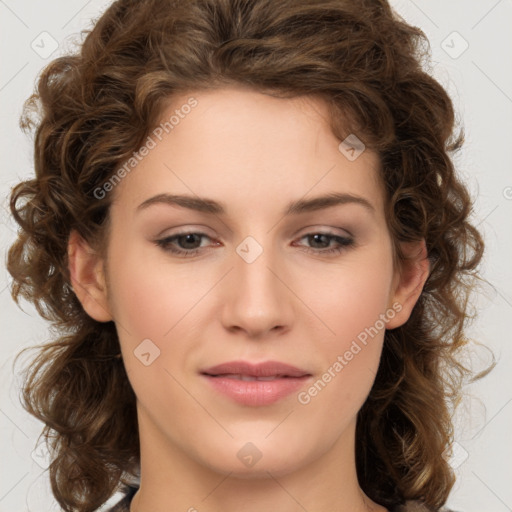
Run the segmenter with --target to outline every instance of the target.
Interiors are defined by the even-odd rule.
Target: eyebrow
[[[366,199],[360,196],[346,193],[332,193],[309,199],[301,199],[289,203],[284,212],[284,216],[297,215],[303,213],[317,211],[338,205],[351,204],[357,204],[374,213],[375,209],[371,203]],[[186,195],[159,194],[145,200],[137,207],[137,211],[143,210],[152,205],[159,204],[163,204],[182,207],[204,213],[219,215],[226,213],[226,209],[223,204],[208,198],[202,198]]]

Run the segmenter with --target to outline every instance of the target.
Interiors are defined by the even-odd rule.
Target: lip
[[[313,376],[306,371],[291,365],[275,361],[269,361],[255,364],[243,361],[233,361],[211,367],[200,371],[201,376],[217,391],[227,396],[240,404],[251,406],[260,406],[269,405],[282,399],[301,388]],[[265,378],[273,380],[241,380],[246,379]]]

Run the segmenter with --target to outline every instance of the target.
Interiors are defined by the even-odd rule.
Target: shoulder
[[[404,504],[394,508],[389,512],[458,512],[442,507],[444,508],[433,510],[435,509],[430,508],[423,503],[419,501],[408,501]]]
[[[435,511],[419,501],[407,501],[406,503],[394,508],[389,512],[457,512],[455,511],[444,508]],[[139,487],[129,487],[128,491],[122,499],[114,506],[106,511],[104,512],[129,512],[132,499]]]
[[[134,495],[137,491],[139,487],[132,487],[130,486],[128,490],[125,494],[123,498],[116,504],[104,512],[130,512],[130,504]]]

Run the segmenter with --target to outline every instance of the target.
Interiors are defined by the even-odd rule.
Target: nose
[[[232,332],[244,332],[249,338],[262,338],[273,333],[283,333],[290,329],[294,315],[293,306],[293,294],[287,286],[286,273],[283,269],[284,265],[278,261],[272,250],[265,248],[259,256],[253,261],[244,258],[238,254],[233,254],[234,266],[228,277],[229,283],[224,289],[224,305],[222,311],[222,322],[225,328]]]

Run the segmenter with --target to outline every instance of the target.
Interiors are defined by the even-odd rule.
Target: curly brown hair
[[[8,254],[8,269],[13,278],[12,294],[17,302],[22,297],[33,302],[42,316],[53,323],[59,338],[39,347],[37,357],[28,368],[22,395],[24,408],[46,424],[43,431],[53,454],[49,470],[53,494],[65,511],[93,511],[120,489],[126,490],[127,476],[138,474],[139,444],[135,397],[121,360],[115,324],[97,322],[87,315],[71,288],[67,251],[69,234],[74,229],[94,247],[104,247],[111,193],[99,199],[94,194],[141,145],[154,126],[165,102],[175,93],[219,88],[231,84],[244,85],[282,97],[316,95],[330,106],[332,131],[341,139],[353,132],[379,154],[386,193],[388,226],[400,261],[399,242],[425,240],[432,271],[407,324],[386,332],[380,366],[373,388],[358,417],[356,446],[358,478],[363,491],[378,504],[390,507],[418,498],[435,511],[444,504],[455,479],[443,454],[454,436],[450,415],[467,371],[455,357],[467,341],[464,335],[469,317],[468,302],[483,252],[482,238],[470,221],[472,201],[454,168],[450,153],[461,147],[463,136],[455,134],[454,109],[446,90],[423,69],[430,51],[423,31],[404,22],[383,0],[121,0],[114,2],[86,35],[79,53],[56,58],[42,71],[35,93],[27,100],[21,122],[23,130],[35,130],[35,177],[13,187],[10,208],[21,229]]]

